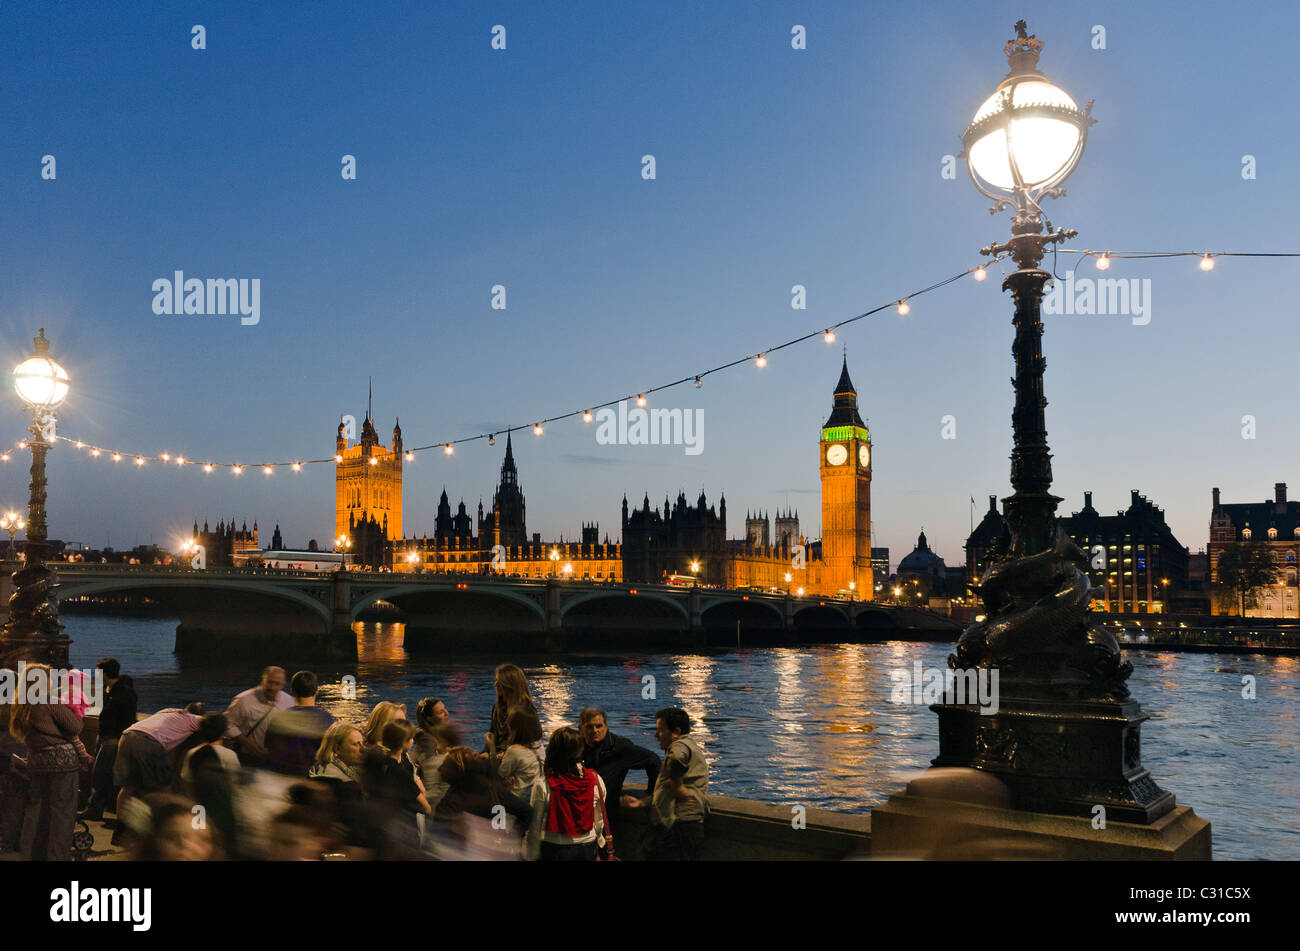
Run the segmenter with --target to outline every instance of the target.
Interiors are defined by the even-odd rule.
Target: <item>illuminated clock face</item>
[[[828,448],[826,457],[829,464],[833,466],[843,465],[846,461],[848,457],[848,452],[845,446],[840,444],[835,444]]]
[[[859,448],[859,460],[861,468],[868,468],[870,461],[870,448],[866,445],[861,445]]]

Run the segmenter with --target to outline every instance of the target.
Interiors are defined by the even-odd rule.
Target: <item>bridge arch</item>
[[[629,590],[614,589],[589,591],[573,595],[561,603],[561,615],[566,618],[576,607],[593,602],[604,601],[651,602],[669,606],[682,621],[689,621],[689,610],[686,596],[675,597],[660,592],[639,590],[634,594]]]
[[[509,588],[489,585],[472,585],[464,589],[458,589],[446,584],[413,585],[408,584],[370,590],[350,608],[350,619],[355,620],[359,614],[382,599],[403,609],[403,600],[408,602],[432,595],[461,598],[467,596],[484,596],[521,605],[538,621],[544,623],[546,615],[544,606],[536,599]]]
[[[156,598],[183,614],[188,610],[187,606],[168,599],[167,594],[237,592],[242,599],[252,593],[306,609],[328,630],[331,619],[329,606],[305,591],[286,586],[240,578],[224,578],[220,576],[182,575],[171,577],[156,575],[90,580],[75,579],[67,580],[70,573],[60,575],[61,580],[55,590],[55,596],[59,602],[79,597],[89,597],[101,594],[135,592]]]

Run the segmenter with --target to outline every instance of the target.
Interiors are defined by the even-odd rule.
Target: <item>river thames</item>
[[[945,666],[950,645],[906,642],[742,649],[697,654],[587,654],[443,659],[406,656],[400,624],[358,624],[360,658],[354,666],[313,666],[322,681],[319,703],[337,716],[360,720],[380,699],[405,702],[412,714],[420,697],[437,696],[443,700],[469,746],[480,747],[492,705],[494,664],[510,659],[526,669],[546,731],[575,722],[582,706],[604,706],[613,731],[655,751],[653,712],[665,706],[682,706],[698,724],[693,731],[711,759],[710,791],[724,796],[863,813],[899,789],[938,753],[937,718],[924,704],[891,703],[891,671]],[[1143,727],[1142,760],[1157,782],[1212,823],[1214,859],[1295,859],[1300,857],[1300,760],[1297,756],[1300,662],[1296,657],[1127,651],[1135,669],[1129,686],[1151,718]],[[135,682],[142,712],[202,699],[209,712],[223,710],[235,693],[256,684],[262,667],[273,662],[291,673],[299,666],[292,657],[232,657],[230,665],[182,665],[173,654],[176,621],[65,615],[73,666],[91,668],[100,657],[115,656]],[[356,677],[355,699],[343,699],[343,676]],[[1254,678],[1255,699],[1243,698],[1243,678]]]

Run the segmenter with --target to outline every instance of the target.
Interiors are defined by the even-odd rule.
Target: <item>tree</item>
[[[1260,590],[1277,583],[1280,572],[1268,547],[1261,542],[1243,542],[1227,545],[1220,554],[1217,563],[1217,589],[1225,595],[1232,596],[1239,606],[1239,614],[1244,617],[1246,608],[1257,606],[1260,602]]]

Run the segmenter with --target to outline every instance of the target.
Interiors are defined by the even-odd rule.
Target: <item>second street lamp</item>
[[[10,599],[8,619],[0,636],[0,667],[13,667],[18,660],[46,663],[54,667],[68,667],[68,639],[58,618],[54,591],[57,586],[56,576],[46,563],[48,555],[46,511],[47,485],[45,459],[56,432],[56,411],[69,393],[69,375],[49,354],[49,343],[42,328],[34,343],[33,353],[13,370],[14,389],[32,414],[29,445],[32,453],[30,492],[26,530],[25,563],[13,576],[15,590]]]

